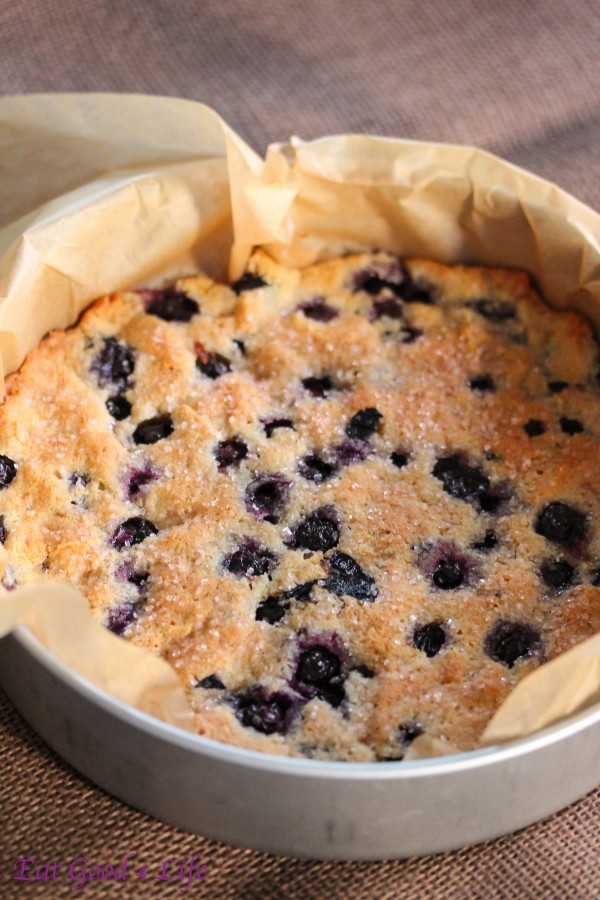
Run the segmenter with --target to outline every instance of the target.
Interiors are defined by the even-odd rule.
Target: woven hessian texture
[[[352,131],[479,145],[551,179],[594,207],[600,207],[600,18],[595,0],[502,0],[458,0],[454,2],[327,0],[203,3],[193,0],[33,0],[26,5],[0,0],[0,91],[5,94],[52,91],[107,91],[152,93],[189,97],[212,105],[261,153],[269,141]],[[79,854],[102,864],[117,864],[129,850],[156,870],[167,856],[179,859],[201,851],[209,874],[189,895],[216,898],[412,898],[562,898],[574,900],[599,896],[599,791],[546,821],[493,843],[437,857],[380,863],[315,863],[283,859],[227,847],[167,827],[107,796],[66,766],[26,727],[5,699],[0,700],[0,897],[151,897],[178,896],[178,884],[159,882],[94,883],[77,892],[66,878],[50,884],[11,882],[12,862],[24,856],[35,857],[38,864],[67,863]]]

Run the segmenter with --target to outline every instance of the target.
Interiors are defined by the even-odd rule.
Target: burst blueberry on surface
[[[302,379],[302,384],[307,391],[313,396],[319,398],[324,397],[335,388],[330,376],[326,375],[322,376],[310,376]]]
[[[139,601],[125,601],[115,606],[109,611],[106,625],[107,629],[117,635],[122,635],[129,625],[138,619],[141,609],[141,605]]]
[[[146,305],[146,312],[169,322],[179,322],[188,323],[194,315],[198,314],[199,310],[198,303],[183,292],[172,287],[163,290],[150,292],[150,297]]]
[[[528,624],[516,621],[500,620],[493,627],[485,637],[484,648],[487,655],[493,660],[511,668],[520,660],[530,657],[538,653],[541,648],[541,638],[539,632]]]
[[[404,313],[402,304],[398,297],[392,297],[385,297],[374,299],[372,307],[372,318],[375,320],[385,317],[396,320],[403,319]]]
[[[363,678],[369,680],[374,678],[376,674],[374,670],[368,666],[364,664],[361,664],[354,666],[353,670],[357,673]]]
[[[267,282],[263,277],[256,273],[249,272],[245,272],[239,279],[231,284],[231,288],[237,296],[243,292],[252,291],[267,286]]]
[[[270,624],[275,624],[283,619],[285,615],[292,605],[292,601],[303,602],[307,602],[311,597],[311,592],[316,582],[310,581],[296,586],[289,590],[268,597],[259,603],[256,610],[255,619],[258,621],[264,621]]]
[[[411,344],[415,342],[419,338],[423,336],[424,332],[420,329],[415,328],[411,326],[404,326],[400,333],[401,343],[406,344]]]
[[[413,742],[418,737],[424,733],[424,727],[418,722],[412,721],[401,724],[398,729],[398,740],[401,747],[405,748]]]
[[[194,344],[196,355],[196,366],[203,375],[211,380],[215,380],[231,371],[231,361],[220,353],[208,351],[201,343],[197,342]]]
[[[366,441],[374,434],[377,429],[379,421],[384,417],[374,406],[360,410],[354,414],[345,429],[346,435],[352,440]]]
[[[325,302],[324,298],[320,297],[303,303],[299,305],[298,310],[302,312],[308,318],[314,321],[325,323],[330,322],[339,315],[338,310]]]
[[[548,387],[550,392],[554,394],[558,394],[565,390],[569,386],[568,382],[560,380],[556,380],[548,382]]]
[[[122,395],[114,395],[106,400],[106,407],[110,415],[117,421],[121,421],[129,417],[131,413],[132,407],[131,403]]]
[[[332,452],[338,466],[344,467],[364,461],[369,454],[369,446],[365,441],[348,439],[332,448]]]
[[[111,540],[113,547],[120,551],[141,543],[152,535],[158,534],[158,530],[154,524],[149,520],[141,517],[131,517],[120,524],[113,533]]]
[[[253,538],[247,538],[241,542],[233,553],[225,557],[223,564],[225,570],[237,577],[249,578],[271,573],[277,564],[277,556],[274,552],[263,546]]]
[[[563,590],[573,583],[575,574],[575,569],[567,560],[561,559],[547,559],[542,564],[540,568],[540,575],[543,581],[546,585],[559,591]]]
[[[208,690],[225,690],[225,685],[217,674],[213,673],[197,681],[196,687]]]
[[[524,429],[528,436],[532,438],[544,434],[546,430],[546,426],[541,420],[537,419],[530,419],[524,424]]]
[[[535,532],[553,543],[569,546],[585,539],[587,532],[587,524],[585,515],[570,505],[559,501],[553,501],[545,506],[538,515],[535,524]]]
[[[326,634],[303,640],[301,644],[291,684],[292,688],[307,699],[317,697],[337,708],[345,698],[344,682],[347,674],[347,652],[340,638],[335,634]]]
[[[150,418],[138,424],[135,429],[132,436],[134,443],[138,444],[149,445],[164,439],[173,433],[174,427],[171,415],[165,414]]]
[[[482,298],[469,301],[468,306],[477,313],[491,322],[498,323],[507,321],[516,317],[516,310],[514,304],[508,301]]]
[[[564,416],[559,419],[559,421],[562,432],[570,436],[584,432],[584,425],[578,420]]]
[[[309,454],[299,460],[298,467],[298,472],[303,478],[316,484],[319,484],[331,477],[337,472],[337,466],[325,460],[317,454]]]
[[[240,462],[248,456],[248,446],[241,438],[230,438],[219,442],[214,452],[218,467],[221,470],[238,466]]]
[[[259,521],[265,521],[275,524],[279,521],[281,513],[288,498],[291,482],[287,477],[279,473],[261,474],[254,478],[247,487],[245,493],[245,504],[247,509]]]
[[[292,698],[282,692],[270,692],[260,685],[242,693],[235,695],[232,699],[236,717],[241,724],[245,727],[251,728],[263,734],[268,735],[276,733],[284,735],[288,730],[297,705]]]
[[[154,481],[158,478],[158,472],[149,465],[142,468],[133,469],[127,474],[126,484],[127,495],[130,500],[139,495],[143,488]]]
[[[103,345],[93,359],[90,368],[97,376],[100,387],[111,385],[116,387],[121,393],[132,386],[132,377],[135,365],[135,356],[132,348],[113,337],[104,338]]]
[[[399,469],[404,468],[408,464],[409,460],[409,455],[405,452],[401,450],[398,450],[391,453],[390,459],[393,465]]]
[[[489,374],[482,374],[469,377],[468,382],[467,381],[468,386],[471,390],[483,393],[486,392],[494,392],[496,388],[494,381]]]
[[[488,552],[494,549],[498,544],[498,538],[493,530],[487,530],[484,536],[481,540],[477,541],[472,544],[473,549],[482,552]]]
[[[378,595],[378,591],[374,578],[366,572],[362,568],[351,556],[340,551],[335,551],[328,561],[329,573],[324,582],[324,587],[339,596],[350,596],[363,601],[374,601]]]
[[[340,534],[339,519],[333,507],[322,507],[308,514],[292,528],[290,538],[286,541],[291,548],[324,552],[338,545]]]
[[[494,512],[501,502],[502,498],[497,490],[493,489],[489,478],[478,465],[472,465],[459,453],[437,459],[433,468],[432,473],[442,484],[445,491],[451,496],[461,500],[475,502],[485,511]]]
[[[290,429],[294,430],[294,424],[293,420],[283,417],[263,421],[263,425],[266,436],[270,439],[275,431],[279,429]]]
[[[429,658],[436,656],[445,645],[447,637],[446,631],[441,622],[431,622],[416,628],[412,637],[413,646],[418,650],[424,653]]]
[[[436,563],[431,576],[433,584],[438,588],[444,590],[450,590],[459,588],[464,584],[466,573],[465,565],[460,559],[451,557],[444,557]]]

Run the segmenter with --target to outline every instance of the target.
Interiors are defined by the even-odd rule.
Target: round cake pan
[[[532,736],[500,746],[436,759],[410,762],[368,763],[327,762],[272,756],[229,746],[177,729],[121,703],[71,671],[22,626],[2,641],[0,653],[0,685],[31,726],[70,764],[117,798],[163,821],[195,833],[232,844],[273,853],[322,859],[381,859],[435,853],[494,838],[523,827],[562,808],[600,784],[600,704]]]

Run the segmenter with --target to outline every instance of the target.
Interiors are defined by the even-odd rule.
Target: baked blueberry
[[[138,588],[138,590],[142,593],[147,591],[150,581],[150,574],[146,571],[131,571],[127,576],[127,581],[131,584]]]
[[[586,537],[587,531],[586,518],[584,514],[567,504],[560,501],[555,501],[546,505],[538,514],[535,524],[535,531],[551,542],[564,545],[570,545],[581,541]]]
[[[263,686],[258,686],[244,693],[234,696],[233,701],[236,717],[244,727],[250,727],[263,734],[269,735],[274,733],[285,734],[289,727],[291,718],[295,709],[294,699],[281,692],[270,693]]]
[[[445,644],[447,636],[443,625],[439,622],[432,622],[416,628],[412,637],[413,646],[418,650],[424,653],[427,657],[432,658],[438,654]]]
[[[310,376],[302,379],[302,384],[307,391],[314,397],[325,397],[328,393],[334,389],[333,383],[329,375],[319,376]]]
[[[100,386],[114,385],[121,393],[131,387],[135,363],[134,351],[127,345],[120,342],[114,337],[105,338],[102,347],[95,356],[91,364],[91,371],[95,372]]]
[[[280,516],[288,497],[291,481],[282,474],[277,473],[273,474],[261,474],[254,478],[247,487],[245,493],[245,505],[258,521],[265,521],[275,524],[279,521]]]
[[[199,310],[198,303],[184,293],[172,287],[159,291],[152,291],[151,297],[146,306],[147,313],[158,317],[168,322],[189,322],[194,315],[198,314]]]
[[[338,707],[345,698],[345,691],[343,685],[346,675],[346,653],[342,643],[336,635],[323,635],[303,646],[297,660],[295,671],[291,684],[293,689],[309,700],[315,696],[327,702],[334,707]]]
[[[530,419],[525,423],[524,428],[525,431],[529,437],[534,437],[539,436],[545,433],[546,429],[545,424],[541,420],[537,419]]]
[[[109,398],[106,402],[106,407],[109,413],[115,420],[120,421],[124,420],[131,414],[132,406],[130,402],[122,395],[116,395]]]
[[[479,466],[469,464],[461,454],[454,454],[449,456],[438,459],[433,468],[432,473],[442,484],[445,491],[453,497],[467,501],[475,501],[480,503],[490,495],[491,482]]]
[[[368,666],[364,664],[361,664],[354,666],[353,671],[357,672],[360,676],[364,678],[369,680],[375,677],[376,674],[375,671]]]
[[[117,635],[123,634],[127,627],[138,618],[141,606],[140,602],[126,601],[117,605],[109,611],[107,621],[106,627],[111,631]]]
[[[324,587],[341,597],[347,595],[363,601],[374,601],[378,594],[378,590],[375,583],[375,579],[363,570],[359,564],[349,555],[340,551],[335,551],[328,561],[329,573],[324,582]]]
[[[292,420],[288,418],[281,417],[268,420],[262,422],[267,438],[271,438],[275,430],[280,429],[290,429],[294,430],[294,424]]]
[[[398,297],[384,297],[373,300],[372,317],[375,320],[385,317],[397,320],[403,318],[404,313],[402,304]]]
[[[246,443],[239,438],[232,438],[219,442],[214,452],[219,469],[222,470],[239,465],[240,462],[248,456],[248,447]]]
[[[465,580],[466,574],[466,569],[464,564],[460,559],[451,557],[444,557],[436,563],[432,573],[432,580],[435,586],[443,590],[449,590],[458,588],[462,586]]]
[[[299,460],[298,467],[299,474],[304,478],[316,484],[319,484],[333,476],[338,468],[333,464],[328,462],[316,454],[309,454]]]
[[[120,524],[114,532],[111,539],[111,545],[120,551],[143,542],[149,536],[158,534],[158,530],[154,524],[147,519],[140,517],[131,517]]]
[[[205,351],[203,348],[199,353],[197,344],[197,358],[196,365],[203,375],[212,380],[215,380],[231,371],[231,363],[229,359],[218,353]]]
[[[540,575],[543,581],[546,585],[559,591],[563,590],[573,583],[575,571],[573,566],[567,560],[561,559],[547,559],[542,564],[540,568]]]
[[[413,721],[400,725],[398,729],[398,740],[401,747],[405,748],[411,744],[415,739],[424,733],[424,728],[420,723]]]
[[[497,536],[493,530],[487,530],[484,536],[481,540],[477,541],[472,544],[473,549],[482,552],[488,552],[494,549],[498,544],[498,540]]]
[[[509,620],[499,620],[485,637],[484,650],[490,658],[510,668],[514,666],[517,661],[530,657],[538,652],[542,646],[539,632],[528,624]]]
[[[361,440],[349,439],[338,445],[334,446],[332,451],[337,464],[342,467],[364,461],[367,457],[369,453],[369,447],[367,443]]]
[[[435,304],[433,286],[432,286],[420,280],[413,280],[412,277],[407,276],[400,286],[399,295],[406,303],[419,303],[429,305]]]
[[[158,477],[158,472],[149,465],[141,469],[133,469],[128,473],[126,483],[127,494],[130,500],[138,495],[144,487],[156,480]]]
[[[404,326],[400,333],[401,343],[406,344],[411,344],[415,342],[419,337],[423,336],[423,331],[419,329],[415,328],[411,326]]]
[[[174,429],[172,418],[167,414],[163,414],[146,420],[138,424],[134,431],[132,436],[135,443],[138,444],[148,445],[153,444],[171,435]]]
[[[477,391],[482,393],[487,392],[494,392],[496,388],[492,377],[488,374],[481,374],[469,378],[467,382],[468,386],[471,390]]]
[[[267,283],[264,278],[257,273],[245,272],[239,279],[231,284],[231,289],[238,295],[243,292],[252,291],[267,286]]]
[[[394,295],[398,296],[400,291],[403,273],[400,267],[397,263],[392,263],[382,267],[374,268],[370,268],[356,272],[353,279],[352,288],[353,292],[362,291],[375,298],[385,290],[391,291]]]
[[[0,544],[4,545],[7,537],[7,528],[6,528],[4,516],[0,516]]]
[[[509,301],[480,298],[468,302],[469,307],[483,317],[492,322],[499,323],[516,317],[516,311],[514,305]]]
[[[299,305],[298,309],[303,312],[306,317],[312,320],[320,322],[327,323],[331,321],[339,315],[338,310],[326,303],[323,297],[318,297],[311,301],[308,301]]]
[[[570,436],[584,432],[584,426],[579,420],[563,416],[559,420],[562,432]]]
[[[568,382],[560,380],[556,380],[548,382],[548,387],[550,392],[554,394],[558,394],[565,390],[569,386]]]
[[[341,674],[341,665],[339,657],[325,646],[315,645],[300,654],[295,674],[296,681],[315,686],[324,685]]]
[[[404,468],[408,463],[409,459],[409,455],[405,452],[401,450],[393,451],[390,458],[393,465],[398,468]]]
[[[308,514],[292,529],[290,538],[285,542],[294,549],[300,549],[324,552],[337,546],[340,537],[339,520],[333,508],[329,506],[320,508]]]
[[[277,557],[275,553],[262,545],[252,538],[246,538],[239,544],[237,549],[223,560],[223,565],[226,570],[236,577],[250,578],[271,573],[277,564]]]
[[[196,686],[197,687],[207,690],[224,690],[225,686],[221,679],[214,673],[213,673],[197,681]]]
[[[353,415],[345,430],[346,435],[352,440],[366,441],[371,437],[378,427],[379,420],[383,418],[382,414],[374,407],[369,407],[358,411]]]
[[[257,621],[264,621],[270,624],[275,624],[281,620],[289,609],[293,600],[301,602],[305,602],[309,600],[315,581],[311,581],[296,586],[293,588],[279,594],[269,596],[258,604],[256,611],[255,617]]]

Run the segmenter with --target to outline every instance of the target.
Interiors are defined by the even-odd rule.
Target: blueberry
[[[276,525],[279,520],[280,514],[287,500],[291,483],[283,474],[260,474],[247,487],[245,493],[245,505],[258,521],[266,521]]]
[[[109,413],[115,420],[120,421],[124,420],[131,414],[132,406],[130,402],[122,395],[116,395],[109,398],[106,402],[106,406]]]
[[[238,438],[232,438],[219,442],[214,452],[219,469],[223,470],[233,466],[237,466],[244,459],[248,456],[248,446],[244,441]]]
[[[325,375],[320,377],[312,376],[302,379],[302,384],[307,391],[314,397],[325,397],[329,392],[333,390],[333,383],[329,375]]]
[[[574,567],[565,560],[547,559],[542,564],[540,568],[540,574],[542,579],[547,586],[560,590],[564,589],[572,583],[575,572]]]
[[[281,620],[289,609],[293,600],[301,602],[307,602],[310,598],[311,592],[315,582],[311,581],[299,585],[289,590],[276,595],[272,595],[259,603],[257,607],[255,617],[257,621],[264,621],[270,624],[275,624]]]
[[[323,298],[319,297],[302,304],[297,308],[303,312],[306,317],[315,321],[326,323],[331,321],[339,315],[338,310],[326,303]]]
[[[247,538],[239,544],[237,549],[223,560],[223,567],[234,576],[248,578],[265,574],[270,574],[277,564],[277,557],[275,553],[261,545],[254,538]]]
[[[446,590],[456,589],[462,585],[465,579],[466,574],[464,565],[459,559],[453,558],[442,558],[436,564],[432,574],[432,580],[435,586],[441,589]]]
[[[495,384],[491,376],[487,374],[480,375],[469,377],[467,384],[471,390],[482,392],[494,392],[496,388]]]
[[[243,292],[255,290],[268,285],[262,276],[256,273],[245,272],[239,279],[231,284],[231,288],[238,296]]]
[[[115,549],[121,551],[142,542],[151,535],[156,535],[159,531],[152,522],[144,518],[138,517],[131,517],[120,524],[112,535],[111,543]]]
[[[529,437],[534,437],[539,436],[545,433],[546,429],[545,424],[541,420],[537,419],[530,419],[524,424],[524,429]]]
[[[133,571],[127,575],[127,581],[131,584],[138,588],[140,592],[145,592],[148,588],[150,580],[150,576],[148,572],[144,571]]]
[[[369,447],[366,442],[359,440],[346,440],[333,448],[333,454],[338,465],[343,467],[366,460],[369,453]]]
[[[415,281],[408,276],[400,286],[399,295],[406,303],[420,303],[428,305],[434,304],[433,287],[421,281]]]
[[[383,418],[382,414],[374,407],[370,407],[361,410],[354,414],[345,430],[346,435],[351,439],[366,441],[370,438],[377,429],[379,420]]]
[[[377,296],[385,290],[389,290],[398,296],[400,289],[400,282],[391,278],[401,279],[402,275],[401,270],[397,267],[389,267],[388,278],[383,277],[374,269],[363,270],[355,273],[352,288],[354,292],[362,291],[371,296]]]
[[[105,338],[103,346],[93,359],[90,370],[97,374],[98,382],[101,387],[111,384],[117,387],[120,391],[124,391],[131,387],[131,377],[133,373],[135,364],[135,358],[133,350],[125,344],[121,343],[114,337]]]
[[[8,487],[15,477],[17,473],[17,465],[12,459],[7,456],[0,454],[0,490]]]
[[[157,472],[149,466],[142,469],[133,469],[128,473],[126,485],[127,489],[127,494],[130,500],[140,493],[142,488],[155,481],[158,476]]]
[[[347,595],[363,601],[374,601],[378,594],[378,590],[375,584],[375,579],[366,573],[352,557],[340,551],[335,551],[329,561],[329,573],[324,583],[324,587],[339,596]]]
[[[211,380],[215,380],[231,371],[231,363],[228,358],[218,353],[206,351],[202,344],[197,342],[195,345],[197,359],[196,360],[196,365],[200,372]]]
[[[445,491],[455,498],[467,501],[474,500],[478,502],[488,499],[491,485],[490,480],[483,472],[479,466],[471,465],[459,454],[454,454],[450,456],[438,459],[433,468],[432,474],[441,481]]]
[[[299,460],[298,467],[299,474],[304,478],[317,484],[321,483],[334,475],[337,470],[335,465],[326,461],[316,454],[309,454]]]
[[[125,601],[109,611],[107,623],[106,625],[107,629],[118,635],[123,634],[127,627],[139,617],[141,607],[139,602]]]
[[[571,436],[584,432],[584,426],[579,420],[563,416],[559,420],[562,432]]]
[[[340,535],[338,518],[332,507],[322,507],[304,517],[294,528],[288,546],[297,549],[303,549],[313,551],[326,551],[338,545]]]
[[[535,532],[554,543],[568,545],[581,541],[586,537],[587,529],[585,515],[567,504],[559,501],[555,501],[546,505],[538,515],[535,524]]]
[[[519,660],[534,655],[541,647],[540,633],[528,624],[507,620],[499,620],[488,633],[484,642],[484,650],[490,658],[510,668]]]
[[[372,317],[375,320],[385,317],[392,319],[402,319],[404,314],[402,304],[397,297],[385,297],[373,300]]]
[[[165,414],[148,419],[138,424],[134,431],[132,436],[135,443],[138,444],[148,445],[153,444],[171,435],[174,429],[171,415]]]
[[[213,673],[197,681],[195,686],[203,689],[210,690],[208,689],[224,690],[225,686],[221,679],[217,675]]]
[[[432,622],[415,629],[412,639],[414,647],[425,654],[429,658],[436,656],[446,643],[446,632],[441,623],[437,622]]]
[[[472,544],[473,549],[483,552],[488,552],[496,547],[498,543],[498,539],[494,531],[490,530],[487,530],[483,539]]]
[[[185,293],[171,287],[160,291],[153,291],[151,298],[146,307],[146,312],[169,322],[189,322],[194,315],[198,314],[199,310],[198,303],[189,297]]]
[[[0,516],[0,544],[4,545],[7,537],[7,528],[6,528],[4,516]]]
[[[294,424],[292,420],[288,418],[273,418],[275,419],[263,421],[263,425],[267,438],[271,438],[275,430],[283,428],[284,429],[290,429],[294,430]]]
[[[404,468],[408,464],[409,458],[408,454],[403,451],[400,450],[392,452],[390,458],[392,463],[395,467],[400,468]]]
[[[375,671],[368,666],[364,664],[360,664],[354,667],[354,671],[358,673],[362,677],[366,679],[371,679],[375,677]]]
[[[481,298],[469,302],[468,306],[480,315],[490,321],[497,323],[515,318],[516,312],[514,305],[507,301]]]
[[[560,393],[566,389],[569,385],[568,382],[560,380],[556,380],[548,382],[548,387],[551,393],[556,394]]]
[[[419,329],[415,328],[411,326],[404,326],[401,332],[401,343],[406,344],[411,344],[415,342],[418,338],[423,336],[423,331]]]
[[[400,725],[398,729],[398,740],[401,747],[404,748],[411,744],[415,739],[424,733],[424,728],[420,723],[413,721]]]
[[[342,683],[343,677],[341,660],[337,653],[322,644],[314,644],[300,654],[295,673],[293,683],[296,688],[307,697],[316,696],[324,700],[334,707],[338,707],[345,698],[345,693]]]
[[[274,733],[285,734],[289,728],[290,720],[294,711],[294,700],[281,692],[270,693],[264,688],[259,686],[233,698],[236,717],[244,727],[250,727],[263,734],[269,735]]]

